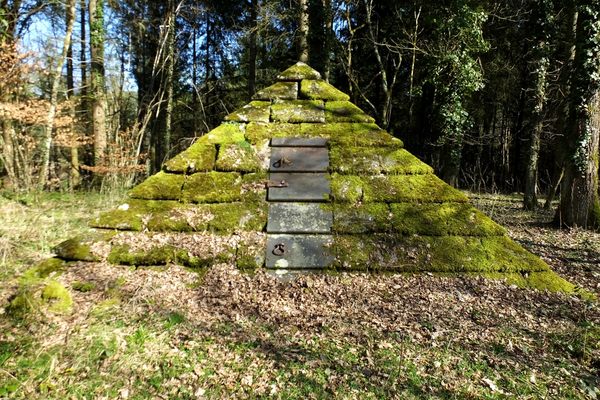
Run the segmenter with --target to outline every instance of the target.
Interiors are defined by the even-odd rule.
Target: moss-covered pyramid
[[[233,262],[240,268],[261,268],[265,266],[267,235],[266,230],[269,206],[265,184],[268,179],[272,138],[326,138],[330,194],[321,205],[333,215],[327,251],[332,257],[328,269],[407,272],[474,273],[507,278],[514,282],[559,290],[571,290],[572,286],[552,272],[544,262],[521,247],[507,236],[503,228],[470,205],[466,196],[437,178],[431,168],[405,150],[402,142],[377,126],[372,118],[350,102],[348,96],[322,80],[319,73],[303,63],[298,63],[278,75],[278,82],[258,92],[250,103],[226,117],[226,121],[165,164],[163,170],[132,189],[129,200],[114,210],[106,212],[91,222],[93,230],[89,235],[68,240],[56,247],[57,256],[66,260],[100,261],[138,266],[177,263],[192,267],[207,266],[217,262]]]

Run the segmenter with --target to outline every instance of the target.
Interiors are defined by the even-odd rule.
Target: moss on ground
[[[261,170],[261,161],[251,144],[245,141],[236,143],[226,144],[219,146],[219,151],[216,163],[216,169],[222,171],[255,172]]]
[[[349,101],[349,96],[323,80],[312,80],[306,79],[301,81],[300,86],[300,97],[307,99],[319,100],[336,101]]]
[[[332,228],[334,233],[351,234],[359,234],[373,232],[391,232],[392,226],[390,217],[391,213],[387,204],[383,203],[372,203],[370,204],[334,204],[333,209],[333,213],[334,219]]]
[[[323,101],[317,100],[296,100],[294,101],[275,101],[271,107],[271,117],[275,122],[292,123],[325,123],[325,107]]]
[[[398,234],[372,234],[374,235],[334,236],[333,252],[336,257],[335,268],[346,270],[366,270],[404,272],[449,272],[453,273],[482,272],[534,272],[549,271],[549,267],[536,256],[528,252],[506,236],[490,237],[434,236],[406,236]]]
[[[239,173],[227,172],[209,172],[207,173],[200,173],[194,174],[188,177],[183,188],[182,200],[186,202],[203,203],[214,203],[239,201],[241,198],[241,186],[242,180]]]
[[[359,107],[348,101],[327,101],[325,107],[325,119],[327,123],[349,122],[370,123],[375,122],[374,118],[363,112]]]
[[[284,100],[296,100],[298,96],[298,82],[278,82],[266,88],[259,91],[253,96],[253,100],[273,100],[277,99]]]
[[[154,200],[180,200],[182,193],[182,187],[185,180],[185,176],[178,174],[170,174],[162,171],[152,176],[151,176],[135,187],[130,192],[130,197],[139,199]]]
[[[300,136],[300,124],[280,123],[255,123],[253,122],[248,124],[246,131],[246,137],[247,141],[254,145],[261,144],[265,141],[269,140],[274,137],[295,137]]]
[[[213,169],[214,167],[216,155],[216,149],[215,145],[202,142],[195,143],[186,150],[180,153],[165,163],[163,168],[166,172],[183,173],[192,173],[202,171],[208,171]]]
[[[64,241],[53,248],[53,250],[58,257],[64,260],[75,261],[88,261],[92,262],[101,260],[101,256],[94,252],[94,247],[106,244],[114,236],[114,232],[98,231],[80,235]]]
[[[277,75],[277,79],[281,81],[299,81],[305,79],[314,79],[316,80],[321,79],[321,74],[303,62],[299,62]]]
[[[395,203],[390,206],[391,210],[390,219],[394,231],[408,235],[418,234],[436,236],[451,235],[474,236],[496,236],[505,234],[505,230],[491,219],[467,203],[445,202],[447,203],[424,203],[420,204],[412,203]]]
[[[41,297],[44,301],[48,303],[48,310],[57,313],[67,313],[73,308],[73,300],[71,294],[68,289],[63,286],[62,284],[55,280],[50,280],[42,290]]]
[[[227,121],[242,122],[246,123],[251,122],[269,122],[270,118],[271,101],[252,101],[241,108],[226,116],[225,119]]]

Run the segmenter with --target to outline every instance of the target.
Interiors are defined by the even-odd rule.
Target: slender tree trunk
[[[256,80],[256,72],[257,50],[257,40],[258,18],[257,16],[258,12],[258,0],[251,0],[250,9],[250,20],[251,28],[249,38],[248,81],[248,98],[251,99],[255,92]]]
[[[87,69],[86,28],[86,13],[87,7],[86,0],[80,0],[80,33],[81,37],[80,50],[80,67],[81,77],[80,94],[82,98],[82,107],[87,113],[87,94],[88,88]]]
[[[67,90],[66,94],[68,99],[70,100],[69,111],[72,123],[74,126],[76,117],[75,104],[73,103],[74,89],[74,74],[72,40],[67,53],[67,60],[66,69],[67,77],[66,81],[67,85]],[[80,179],[79,164],[78,143],[71,143],[70,152],[70,164],[69,185],[72,190],[79,185]],[[77,130],[73,127],[73,131]]]
[[[61,54],[57,62],[55,70],[53,72],[50,99],[50,104],[44,129],[44,133],[41,142],[41,163],[38,181],[38,186],[41,190],[46,185],[49,170],[51,145],[57,106],[59,86],[63,68],[67,54],[71,41],[75,17],[75,0],[69,0],[66,6],[66,19],[67,23],[65,36],[63,42],[63,46]]]
[[[331,60],[332,44],[334,39],[333,24],[333,20],[334,18],[333,13],[332,4],[331,0],[323,0],[323,7],[325,14],[325,33],[324,54],[323,79],[329,83],[331,64]]]
[[[533,62],[532,69],[531,78],[534,84],[532,90],[532,101],[530,105],[530,115],[529,128],[530,132],[528,157],[527,157],[524,187],[524,208],[528,210],[534,210],[538,204],[537,194],[538,174],[538,163],[543,125],[543,114],[546,101],[546,78],[548,63],[547,57],[543,57]]]
[[[309,58],[309,48],[308,44],[309,24],[308,0],[298,0],[299,10],[299,26],[298,47],[299,61],[307,63]]]
[[[94,165],[99,166],[103,164],[107,146],[106,121],[106,105],[105,82],[104,53],[105,32],[104,27],[104,0],[89,0],[89,16],[90,38],[91,66],[91,80],[90,92],[92,112],[92,125],[94,141]]]

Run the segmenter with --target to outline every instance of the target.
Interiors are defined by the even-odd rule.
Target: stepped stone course
[[[486,274],[494,278],[508,278],[511,282],[555,290],[574,291],[574,286],[559,277],[541,260],[510,239],[503,228],[469,204],[467,197],[435,176],[431,168],[404,149],[403,143],[376,125],[373,118],[351,103],[348,96],[321,79],[320,74],[305,64],[299,62],[277,76],[278,82],[258,92],[250,103],[227,116],[224,123],[196,140],[190,147],[165,163],[162,171],[148,178],[130,191],[130,198],[116,209],[105,212],[90,222],[94,230],[89,236],[73,238],[55,247],[57,256],[66,260],[101,261],[138,266],[177,263],[192,267],[204,267],[221,262],[233,262],[243,269],[263,268],[265,264],[269,207],[265,185],[276,174],[268,175],[271,153],[270,140],[274,138],[326,138],[329,161],[326,179],[332,193],[318,200],[323,213],[311,206],[311,215],[332,215],[331,231],[322,242],[316,234],[316,242],[326,243],[328,269],[344,271],[374,271],[460,273]],[[277,207],[295,218],[301,215],[288,206]]]

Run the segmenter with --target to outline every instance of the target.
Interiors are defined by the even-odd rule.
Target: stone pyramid
[[[56,256],[65,260],[98,261],[137,266],[176,263],[195,268],[222,262],[235,263],[239,268],[304,269],[319,268],[342,271],[363,271],[469,273],[508,278],[513,282],[558,290],[572,287],[552,272],[544,262],[510,239],[503,228],[469,204],[467,197],[435,176],[432,169],[403,148],[403,143],[377,126],[373,119],[349,101],[348,96],[322,80],[319,73],[305,64],[298,63],[278,75],[276,83],[258,92],[250,103],[227,116],[222,124],[199,139],[186,150],[165,163],[163,169],[132,189],[125,203],[91,221],[90,234],[68,240],[55,247]]]

